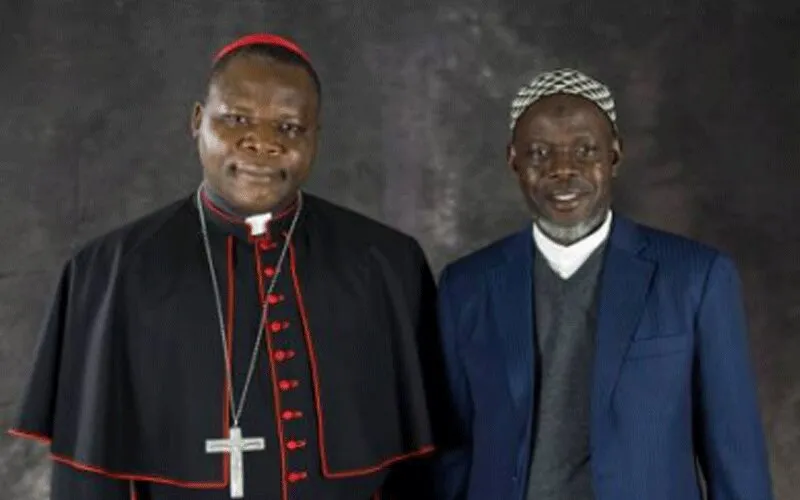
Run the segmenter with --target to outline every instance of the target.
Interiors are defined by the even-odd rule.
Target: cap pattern
[[[533,103],[545,96],[561,93],[581,96],[593,102],[608,115],[612,124],[616,130],[616,116],[614,99],[608,87],[594,79],[576,70],[570,69],[561,69],[544,73],[537,76],[529,83],[520,88],[512,102],[510,128],[513,130],[519,117]]]

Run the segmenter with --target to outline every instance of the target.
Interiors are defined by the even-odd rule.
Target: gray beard
[[[557,225],[541,217],[537,218],[535,222],[542,231],[546,235],[560,244],[570,245],[584,238],[590,234],[602,224],[608,215],[608,211],[604,210],[590,218],[571,226],[565,226]]]

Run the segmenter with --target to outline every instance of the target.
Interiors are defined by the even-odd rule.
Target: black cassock
[[[266,292],[298,202],[270,222],[264,235],[252,237],[247,226],[202,196],[222,303],[227,339],[232,354],[235,398],[238,404],[256,338],[262,301],[270,301],[270,312],[240,424],[244,437],[264,437],[266,450],[243,453],[245,499],[281,500],[423,498],[429,493],[421,465],[444,437],[447,421],[438,348],[434,281],[422,251],[414,239],[348,210],[305,193],[298,223],[272,294]],[[195,200],[193,195],[93,241],[74,256],[65,267],[37,349],[34,368],[13,434],[49,442],[53,461],[52,500],[220,500],[229,498],[228,454],[206,454],[205,440],[227,438],[231,411],[226,385],[221,335]]]

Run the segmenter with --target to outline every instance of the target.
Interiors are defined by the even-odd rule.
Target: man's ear
[[[196,102],[194,105],[190,123],[191,133],[193,138],[197,138],[202,122],[204,110],[202,103]]]
[[[615,138],[612,144],[611,151],[612,158],[611,159],[611,171],[612,177],[617,177],[619,170],[623,157],[622,149],[622,145],[621,141],[617,138]]]
[[[512,143],[509,143],[506,148],[507,158],[506,157],[507,164],[512,171],[516,172],[515,159],[516,161],[516,150]]]

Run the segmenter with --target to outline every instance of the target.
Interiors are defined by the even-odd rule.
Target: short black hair
[[[252,55],[279,62],[293,65],[301,67],[306,70],[313,81],[319,98],[321,101],[322,93],[321,83],[318,75],[313,67],[308,61],[298,54],[282,46],[266,44],[252,44],[241,47],[226,54],[213,64],[209,78],[209,85],[213,82],[219,74],[221,74],[231,61],[239,57]]]

